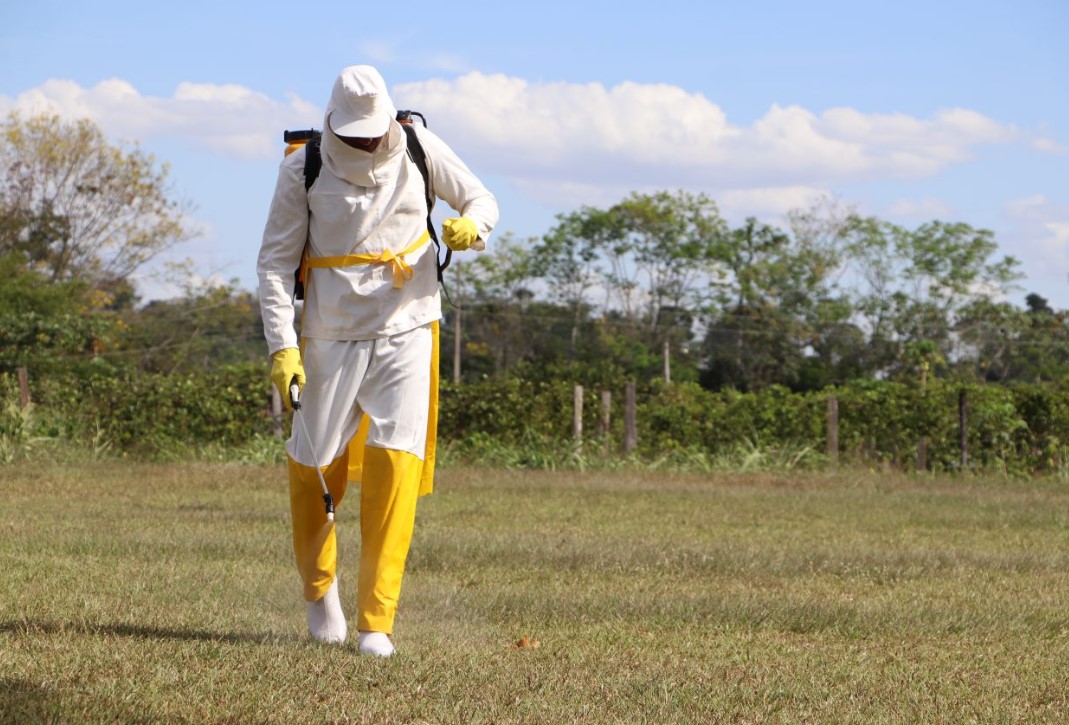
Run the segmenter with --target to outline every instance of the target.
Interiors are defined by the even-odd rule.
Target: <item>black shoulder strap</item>
[[[307,193],[318,177],[322,166],[321,145],[322,134],[318,131],[310,130],[297,132],[308,139],[304,145],[305,151],[304,172],[304,186]],[[304,281],[302,277],[302,266],[298,265],[294,273],[295,284],[294,293],[294,300],[304,300]],[[287,131],[284,139],[289,142],[291,133]]]
[[[417,133],[411,123],[400,123],[407,136],[407,148],[409,156],[422,174],[425,186],[425,195],[427,206],[427,228],[436,249],[436,259],[441,250],[441,246],[431,216],[431,210],[434,202],[434,198],[430,187],[429,174],[425,152],[418,138]],[[447,246],[444,261],[437,261],[437,274],[439,283],[443,282],[443,272],[450,265],[452,251]]]
[[[400,123],[407,136],[407,153],[419,170],[424,181],[427,216],[426,223],[429,234],[435,245],[436,255],[437,276],[439,283],[443,283],[443,273],[451,261],[452,250],[447,247],[444,260],[440,260],[441,246],[431,216],[431,211],[434,201],[430,185],[428,165],[425,152],[411,123]],[[322,132],[314,132],[305,145],[304,184],[306,192],[311,188],[320,173],[322,165],[321,144]],[[294,272],[297,280],[296,299],[303,299],[303,282],[300,278],[300,268]]]
[[[307,192],[318,177],[322,164],[321,147],[321,133],[317,132],[305,143],[306,153],[304,167],[304,184]]]

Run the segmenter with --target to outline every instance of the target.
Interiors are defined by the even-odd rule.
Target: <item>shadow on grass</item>
[[[223,633],[189,629],[182,629],[141,625],[125,623],[107,623],[73,622],[62,623],[27,620],[13,620],[0,623],[0,633],[8,633],[26,635],[42,634],[47,635],[70,633],[93,635],[106,635],[145,639],[217,642],[231,644],[258,644],[262,645],[289,644],[305,641],[307,638],[292,635],[237,633]]]
[[[50,688],[44,687],[21,679],[1,677],[0,682],[0,721],[15,723],[41,723],[58,721],[58,717]]]

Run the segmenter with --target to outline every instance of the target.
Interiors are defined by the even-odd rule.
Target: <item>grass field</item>
[[[0,466],[0,720],[12,722],[714,723],[1069,723],[1069,483],[930,478],[864,473],[714,475],[443,470],[436,495],[422,501],[395,637],[400,655],[385,661],[361,657],[352,646],[329,648],[309,642],[289,545],[287,498],[283,467],[90,464]],[[352,611],[357,552],[355,495],[340,510],[342,601]]]

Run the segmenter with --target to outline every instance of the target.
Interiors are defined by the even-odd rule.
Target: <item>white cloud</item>
[[[1069,217],[1069,205],[1060,204],[1050,201],[1045,195],[1038,194],[1011,200],[1005,206],[1008,217],[1018,222],[1029,223],[1044,223],[1049,220]]]
[[[972,147],[983,144],[1008,143],[1019,135],[1014,127],[1000,124],[978,113],[964,109],[941,110],[930,120],[919,119],[903,114],[865,114],[850,108],[834,108],[823,113],[813,126],[822,137],[848,143],[860,151],[858,171],[884,173],[896,176],[924,176],[934,174],[948,165],[969,160],[972,156]]]
[[[941,200],[931,197],[925,197],[920,199],[899,199],[892,203],[886,212],[889,216],[903,219],[918,220],[947,219],[956,217],[957,213],[952,206]]]
[[[1042,195],[1035,195],[1012,200],[1006,204],[1006,214],[1012,226],[1004,237],[1003,246],[1007,246],[1006,240],[1013,240],[1006,252],[1022,260],[1022,269],[1031,284],[1047,287],[1047,294],[1052,294],[1049,290],[1061,291],[1069,280],[1069,203],[1057,203]]]
[[[239,85],[181,83],[170,97],[143,96],[127,81],[112,78],[86,89],[71,81],[51,80],[12,99],[0,97],[0,111],[16,110],[25,114],[48,112],[69,118],[89,117],[110,135],[130,140],[143,140],[156,137],[177,137],[199,144],[221,155],[245,159],[278,158],[281,129],[321,124],[322,110],[294,95],[282,102]]]
[[[437,79],[400,85],[393,91],[401,106],[423,110],[436,128],[477,168],[506,176],[523,188],[540,189],[543,201],[566,205],[577,187],[638,189],[679,187],[705,190],[721,198],[725,193],[788,188],[825,188],[854,181],[929,176],[973,158],[979,145],[1012,143],[1022,138],[1021,131],[968,109],[946,109],[926,119],[900,114],[866,114],[851,108],[835,108],[819,113],[796,106],[773,106],[749,127],[731,123],[722,109],[703,95],[665,84],[622,83],[611,88],[595,83],[533,83],[520,78],[472,72],[452,80]]]
[[[602,183],[596,182],[580,182],[563,179],[558,180],[537,177],[531,178],[515,177],[513,181],[515,187],[525,195],[535,199],[555,201],[554,206],[562,211],[571,211],[583,206],[609,206],[619,201],[633,191],[644,192],[648,189],[638,189],[633,186],[628,186],[626,182],[615,183],[610,180]]]
[[[437,73],[462,74],[471,70],[471,64],[466,57],[455,53],[413,54],[409,51],[414,43],[418,44],[420,39],[410,34],[399,37],[381,37],[364,39],[358,46],[361,56],[368,62],[379,65],[402,63],[409,66]]]
[[[754,217],[767,223],[780,224],[785,220],[788,212],[798,209],[808,209],[822,199],[831,195],[828,190],[815,187],[798,185],[800,186],[773,187],[733,190],[729,190],[717,195],[716,199],[724,217],[733,220],[740,220],[747,217]]]
[[[440,72],[457,73],[462,73],[466,72],[470,69],[471,65],[466,58],[456,54],[444,53],[439,53],[429,56],[426,60],[423,65],[429,69]]]
[[[394,43],[381,39],[371,39],[360,44],[359,49],[361,55],[367,58],[369,62],[380,64],[393,63],[397,57],[396,47]]]
[[[1046,246],[1051,247],[1063,253],[1069,253],[1069,221],[1055,222],[1048,222],[1044,225],[1049,235],[1045,240]]]
[[[1048,153],[1058,155],[1069,155],[1069,147],[1064,146],[1049,138],[1041,137],[1032,140],[1032,148],[1043,153]]]
[[[773,106],[751,125],[732,124],[723,110],[707,97],[672,85],[625,82],[610,88],[598,83],[533,82],[500,74],[470,72],[450,80],[436,79],[397,86],[393,91],[398,107],[422,110],[432,125],[481,173],[498,175],[555,207],[614,200],[632,190],[679,188],[703,191],[742,208],[755,210],[763,197],[772,211],[783,205],[781,201],[850,182],[929,176],[972,158],[980,145],[1014,143],[1025,137],[1018,129],[967,109],[946,109],[924,119],[901,114],[868,114],[843,106],[818,113],[798,106]],[[110,79],[86,89],[70,81],[52,80],[13,99],[0,97],[0,110],[47,110],[67,116],[89,116],[111,135],[138,140],[161,136],[184,138],[222,155],[247,159],[277,159],[280,129],[321,125],[321,108],[294,95],[282,101],[239,85],[181,83],[170,97],[144,96],[124,80]],[[394,52],[392,45],[370,40],[365,49],[384,58]],[[461,67],[461,58],[438,58],[443,65]],[[1027,138],[1034,145],[1054,149],[1051,141]]]

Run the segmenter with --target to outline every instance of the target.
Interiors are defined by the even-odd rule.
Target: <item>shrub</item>
[[[891,381],[861,380],[821,391],[797,393],[775,386],[758,392],[708,391],[693,383],[665,384],[661,381],[635,386],[638,447],[627,460],[669,463],[685,461],[705,470],[720,467],[727,460],[813,466],[826,448],[828,396],[838,398],[840,458],[847,462],[877,463],[910,469],[916,464],[919,441],[925,440],[929,470],[960,471],[962,456],[957,402],[965,393],[969,468],[1019,473],[1060,471],[1064,465],[1069,431],[1069,410],[1063,385],[1041,384],[1006,386],[935,382],[924,390]],[[282,449],[272,434],[274,423],[269,412],[270,390],[265,363],[236,365],[201,374],[162,375],[134,372],[99,360],[68,365],[31,380],[34,405],[24,411],[18,404],[18,383],[13,374],[0,374],[0,462],[49,441],[83,446],[99,454],[106,452],[148,458],[223,457],[228,449],[242,460],[279,460]],[[574,383],[543,373],[531,379],[517,377],[461,385],[441,384],[439,439],[454,460],[493,460],[503,465],[545,467],[608,465],[623,458],[625,382],[606,385],[595,376],[585,379],[583,415],[584,447],[581,452],[572,439]],[[609,432],[602,436],[602,389],[612,392]]]

